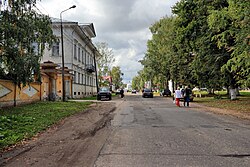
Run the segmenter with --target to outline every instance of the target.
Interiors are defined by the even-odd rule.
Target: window
[[[84,50],[82,50],[82,62],[84,65]]]
[[[80,84],[80,80],[81,82],[80,77],[81,76],[79,72],[78,75],[78,84]]]
[[[33,48],[35,53],[38,54],[39,50],[39,46],[38,43],[34,42],[33,44],[32,42],[32,48]],[[59,55],[59,50],[58,52]],[[59,49],[59,47],[57,48]]]
[[[77,59],[77,46],[78,45],[74,44],[74,59]]]
[[[87,52],[86,59],[86,64],[89,64],[89,52]]]
[[[91,54],[90,56],[90,60],[89,64],[92,64],[93,66],[93,59]]]
[[[83,80],[83,84],[86,85],[86,79],[85,78],[86,76],[84,74]]]
[[[82,84],[84,84],[84,75],[82,73]]]
[[[81,61],[80,58],[81,54],[80,56],[80,47],[79,45],[78,52],[78,61],[80,62]]]
[[[89,77],[87,75],[86,77],[86,85],[88,85],[89,81]]]
[[[76,72],[74,70],[73,74],[73,78],[75,84],[76,82]]]
[[[59,56],[59,42],[55,42],[54,44],[53,42],[52,49],[52,56]]]
[[[83,48],[82,55],[83,59],[82,57],[82,61],[85,65],[86,61],[85,63],[86,57],[86,50],[84,49]]]

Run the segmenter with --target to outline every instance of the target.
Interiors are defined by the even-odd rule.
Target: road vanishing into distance
[[[118,103],[114,118],[112,121],[109,134],[107,139],[100,150],[99,154],[94,164],[95,167],[166,167],[179,166],[192,167],[196,166],[203,167],[215,167],[219,166],[230,167],[250,167],[250,121],[238,119],[230,116],[220,115],[208,112],[195,108],[191,103],[189,108],[185,107],[176,107],[170,98],[162,97],[146,98],[142,98],[140,94],[127,94],[124,99],[117,100]]]
[[[166,97],[142,98],[141,94],[126,94],[124,99],[116,97],[111,101],[103,101],[97,103],[93,103],[94,107],[85,112],[79,113],[67,118],[56,127],[48,130],[35,139],[14,151],[7,153],[0,157],[0,166],[9,167],[113,167],[250,167],[250,121],[239,119],[235,117],[215,114],[199,107],[192,102],[189,108],[185,107],[177,107],[172,101],[171,97]]]

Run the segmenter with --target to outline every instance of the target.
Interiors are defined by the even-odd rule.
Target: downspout
[[[73,67],[74,53],[74,38],[73,34],[75,33],[75,27],[72,32],[72,53],[71,60],[73,73],[74,73]],[[73,86],[74,82],[74,77],[76,76],[73,75],[73,78],[71,86],[71,98],[74,98]]]
[[[87,48],[86,50],[87,43],[86,43],[84,48],[85,50],[85,70],[84,68],[85,74],[85,97],[87,94],[86,90],[87,84],[87,77],[86,64],[86,58]]]
[[[94,62],[95,70],[96,84],[96,93],[97,95],[99,90],[98,79],[97,71],[96,60],[96,49],[92,52],[94,52]]]

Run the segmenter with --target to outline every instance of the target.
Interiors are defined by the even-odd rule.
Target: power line
[[[41,7],[47,14],[48,16],[49,14],[49,13],[43,6],[41,2],[37,1],[38,2],[37,5]],[[37,9],[40,11],[42,10]],[[36,8],[37,8],[37,7],[36,6]]]

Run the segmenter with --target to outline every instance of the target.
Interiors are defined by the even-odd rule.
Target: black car
[[[142,93],[142,96],[143,98],[148,97],[153,98],[153,93],[151,89],[144,89]]]
[[[137,91],[136,90],[132,90],[131,92],[132,94],[136,94]]]
[[[161,96],[171,96],[171,91],[169,89],[165,89],[161,92]]]
[[[97,100],[108,99],[108,100],[112,100],[112,94],[109,88],[107,87],[103,87],[101,88],[100,88],[98,93],[97,96]]]

